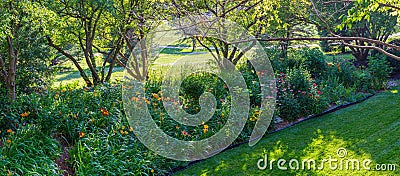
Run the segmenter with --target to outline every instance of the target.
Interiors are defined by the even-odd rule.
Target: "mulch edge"
[[[72,145],[68,144],[65,139],[64,139],[62,134],[58,133],[59,134],[53,134],[55,139],[60,143],[62,152],[60,156],[55,160],[54,161],[57,165],[59,169],[63,172],[62,175],[65,176],[75,176],[75,170],[71,164],[69,163],[69,159],[71,158],[69,154],[69,151],[72,147]]]

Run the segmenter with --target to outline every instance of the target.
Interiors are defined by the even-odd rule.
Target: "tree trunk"
[[[358,67],[362,66],[366,66],[368,65],[367,62],[369,51],[369,49],[356,49],[352,48],[352,54],[356,59],[355,63],[353,64]]]
[[[347,53],[346,52],[346,48],[345,45],[340,45],[342,55],[343,54]]]
[[[116,48],[114,52],[113,58],[110,64],[110,65],[105,81],[108,82],[111,78],[112,72],[117,59],[118,59],[117,57],[123,44],[123,41],[121,37],[118,41],[118,43]]]
[[[195,38],[192,37],[191,39],[192,41],[192,51],[190,52],[194,52],[196,47],[196,42]]]
[[[45,37],[47,38],[49,46],[53,47],[54,48],[59,52],[65,56],[72,61],[78,70],[79,70],[80,74],[86,83],[88,87],[91,87],[93,85],[89,78],[86,74],[83,69],[79,64],[77,60],[70,54],[66,52],[54,43],[49,36]]]
[[[100,83],[100,79],[97,71],[95,65],[95,60],[93,54],[90,53],[93,51],[88,51],[88,50],[87,48],[84,52],[85,58],[85,60],[88,66],[90,71],[91,71],[93,79],[93,83],[94,85],[98,85]],[[89,47],[91,47],[90,45]]]
[[[281,58],[287,58],[288,49],[289,45],[289,40],[282,42],[281,43],[281,51],[282,49],[281,54]],[[290,38],[290,34],[289,29],[286,34],[286,37],[284,38]]]
[[[9,35],[7,38],[8,49],[9,57],[10,58],[8,71],[7,84],[7,90],[9,95],[10,101],[12,104],[16,97],[16,89],[15,85],[16,73],[16,69],[17,65],[18,55],[14,50],[13,45],[13,41],[11,37]]]

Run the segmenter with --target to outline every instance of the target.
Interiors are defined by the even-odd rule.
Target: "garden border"
[[[367,96],[362,99],[344,104],[339,105],[328,109],[318,114],[310,115],[307,117],[298,121],[288,125],[284,127],[267,133],[268,134],[272,134],[288,128],[305,121],[322,116],[327,114],[332,113],[337,111],[348,107],[354,105],[358,104],[367,100],[372,97],[376,95],[376,93],[373,93]],[[189,162],[186,166],[179,166],[175,168],[173,168],[171,172],[170,172],[165,175],[172,175],[180,171],[184,170],[193,165],[197,163],[199,163],[204,161],[207,159],[201,159],[203,160],[198,160]],[[231,145],[220,152],[221,153],[226,151],[237,147],[244,144],[248,143],[250,141],[245,141],[235,144]]]

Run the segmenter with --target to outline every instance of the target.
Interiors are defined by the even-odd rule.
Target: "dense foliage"
[[[50,153],[26,157],[40,157],[49,169],[44,169],[39,163],[33,164],[36,172],[44,174],[54,174],[63,172],[56,167],[54,160],[61,152],[60,142],[69,147],[70,165],[77,173],[86,175],[97,174],[149,173],[166,174],[176,167],[187,164],[166,159],[150,151],[141,144],[132,132],[132,128],[127,122],[122,105],[121,96],[121,88],[119,83],[106,84],[92,88],[78,88],[78,83],[58,88],[19,96],[14,104],[5,106],[7,110],[0,114],[3,156],[6,160],[4,173],[12,172],[23,175],[31,172],[27,165],[17,165],[28,162],[24,160],[12,162],[13,158],[17,155],[12,147],[36,138],[46,138],[44,146],[53,146],[49,149],[30,144],[25,146],[32,150],[49,150]],[[276,118],[280,118],[286,121],[292,121],[296,119],[321,112],[333,104],[337,105],[358,100],[366,96],[369,90],[382,88],[387,78],[389,66],[384,57],[371,59],[369,69],[360,69],[353,66],[349,61],[343,60],[325,61],[325,56],[316,49],[301,49],[289,54],[290,58],[274,60],[275,66],[278,92]],[[153,119],[160,128],[170,135],[183,140],[198,140],[206,138],[219,131],[229,117],[230,108],[230,94],[224,82],[214,75],[206,73],[196,73],[184,79],[180,92],[180,102],[185,111],[195,115],[199,110],[198,97],[204,92],[211,92],[217,99],[217,111],[209,121],[200,126],[192,127],[181,125],[173,120],[164,109],[162,103],[161,80],[154,78],[146,85],[148,105]],[[243,142],[248,140],[259,114],[260,92],[256,76],[252,68],[245,64],[238,67],[247,82],[251,100],[251,109],[244,129],[235,143]],[[32,136],[32,130],[40,132]],[[61,140],[57,142],[54,138]]]
[[[368,95],[388,88],[389,77],[400,72],[400,48],[398,40],[386,43],[391,35],[398,31],[399,3],[385,0],[338,2],[326,3],[304,0],[257,1],[253,0],[235,1],[231,0],[223,1],[126,0],[116,1],[105,0],[91,1],[65,0],[57,1],[2,0],[0,7],[0,97],[0,175],[62,175],[68,169],[69,174],[84,175],[164,175],[187,163],[167,159],[148,149],[137,139],[127,121],[122,102],[121,81],[112,82],[111,78],[117,66],[127,69],[127,61],[136,44],[142,48],[142,57],[146,56],[147,46],[143,39],[161,20],[169,20],[188,15],[201,15],[228,19],[247,29],[249,33],[261,42],[273,67],[277,89],[276,109],[270,131],[274,130],[277,123],[290,123],[322,112],[333,107],[362,99]],[[146,95],[144,99],[155,123],[167,134],[180,140],[198,140],[208,138],[220,130],[228,120],[231,109],[231,96],[227,84],[215,75],[201,72],[192,74],[184,79],[179,90],[179,100],[173,101],[191,115],[202,110],[198,100],[204,92],[212,93],[216,100],[216,111],[210,120],[196,127],[181,125],[167,113],[163,104],[160,75],[152,75],[145,87]],[[245,80],[250,98],[250,109],[245,126],[234,144],[248,141],[253,128],[261,113],[261,94],[260,82],[254,68],[246,63],[244,51],[239,51],[238,46],[223,40],[207,37],[193,36],[186,39],[189,43],[179,47],[192,49],[191,54],[210,52],[232,61]],[[66,68],[76,72],[81,81],[61,86],[52,85],[58,66],[64,63],[71,64]],[[149,76],[145,59],[137,62],[131,74],[144,78]],[[175,50],[173,46],[164,50],[162,54],[176,57],[189,54]],[[312,45],[317,43],[298,41],[295,37],[309,37],[311,41],[320,41],[320,47]],[[355,59],[350,59],[335,55],[340,48],[342,53],[351,52]],[[131,101],[138,101],[137,97],[132,97]]]

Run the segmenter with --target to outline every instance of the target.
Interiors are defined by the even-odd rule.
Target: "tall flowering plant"
[[[301,68],[296,69],[291,69],[286,71],[286,73],[282,72],[277,75],[277,90],[278,88],[277,98],[278,116],[284,119],[289,121],[294,120],[298,118],[307,116],[313,114],[318,113],[327,107],[327,103],[322,99],[323,93],[320,89],[320,86],[316,84],[314,80],[308,71]]]

